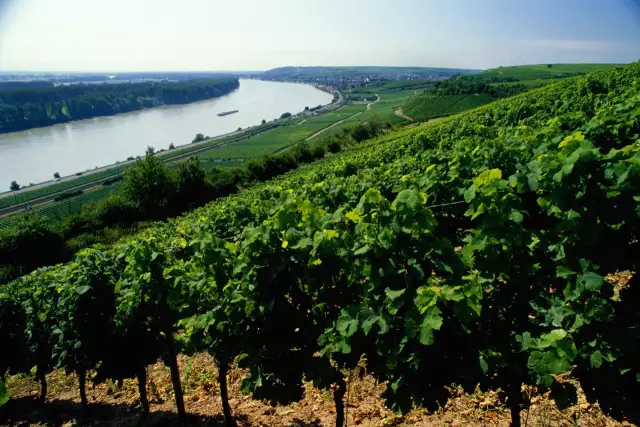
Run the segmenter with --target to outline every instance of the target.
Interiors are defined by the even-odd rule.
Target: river
[[[146,147],[152,145],[156,150],[167,148],[172,142],[176,146],[188,144],[198,132],[213,137],[258,124],[264,119],[269,121],[279,117],[284,112],[297,113],[308,107],[330,103],[333,96],[309,85],[241,79],[239,88],[230,94],[219,98],[181,105],[165,106],[107,117],[100,117],[0,135],[0,192],[8,190],[10,181],[15,180],[23,186],[53,179],[53,173],[58,172],[64,176],[125,160],[129,157],[144,154]],[[240,110],[234,114],[218,117],[217,112]]]

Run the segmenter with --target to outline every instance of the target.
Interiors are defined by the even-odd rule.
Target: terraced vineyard
[[[594,64],[545,64],[501,67],[487,70],[480,73],[469,75],[473,78],[476,77],[480,78],[495,77],[512,77],[521,80],[547,79],[562,78],[584,74],[598,71],[611,69],[619,66],[622,64],[603,64],[598,63]]]
[[[13,351],[0,353],[0,372],[28,372],[33,366],[45,386],[44,374],[56,366],[79,374],[82,403],[88,405],[84,387],[86,376],[95,371],[95,381],[138,378],[141,406],[148,412],[145,367],[161,358],[171,373],[178,415],[186,414],[176,353],[208,352],[216,362],[224,416],[229,426],[235,423],[227,394],[227,371],[232,360],[247,371],[242,390],[282,403],[301,399],[304,379],[333,392],[337,427],[345,424],[346,371],[368,372],[385,387],[384,397],[389,408],[403,412],[420,405],[433,410],[445,405],[451,384],[472,389],[500,390],[517,427],[524,404],[523,384],[551,393],[560,406],[575,404],[576,390],[568,376],[581,383],[590,399],[615,416],[638,420],[635,395],[640,377],[637,275],[623,287],[606,276],[621,271],[637,271],[639,258],[640,168],[640,63],[617,69],[571,79],[482,107],[435,124],[406,130],[368,142],[145,231],[113,247],[99,247],[81,252],[73,263],[39,270],[0,289],[0,345]]]
[[[404,113],[415,120],[423,121],[438,117],[442,117],[454,114],[484,105],[495,100],[487,94],[477,94],[475,95],[459,95],[441,96],[423,95],[412,98],[403,106]]]

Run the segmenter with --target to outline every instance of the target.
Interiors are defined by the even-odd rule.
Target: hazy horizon
[[[101,5],[85,0],[29,0],[0,0],[0,70],[34,72],[259,71],[286,66],[403,66],[446,68],[483,69],[514,65],[556,63],[629,63],[640,59],[640,9],[638,0],[541,0],[535,3],[500,0],[474,1],[398,0],[392,4],[383,0],[354,0],[347,3],[337,0],[319,2],[239,0],[233,1],[185,0],[178,5],[167,0],[150,3],[142,0],[113,0]]]

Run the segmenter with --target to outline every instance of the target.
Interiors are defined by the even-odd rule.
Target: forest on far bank
[[[181,82],[155,82],[108,84],[78,84],[41,87],[11,88],[0,91],[0,133],[16,131],[101,116],[108,116],[168,104],[184,104],[225,95],[239,87],[238,78],[225,77],[226,78],[197,79]]]

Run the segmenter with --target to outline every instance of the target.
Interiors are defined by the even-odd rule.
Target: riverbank
[[[86,184],[100,185],[105,181],[113,177],[121,175],[136,160],[130,160],[115,163],[65,176],[58,180],[52,180],[22,188],[17,191],[0,193],[0,216],[10,214],[35,205],[53,200],[58,193],[89,188]],[[219,148],[239,141],[246,140],[273,129],[291,123],[299,124],[300,118],[304,111],[303,111],[288,119],[278,119],[262,124],[258,124],[242,130],[230,132],[193,143],[181,145],[171,149],[157,151],[156,155],[166,162],[174,162],[205,151]],[[332,112],[344,105],[344,96],[337,91],[338,96],[334,98],[334,102],[324,105],[322,109],[325,113]],[[284,138],[288,146],[289,142],[288,138]],[[314,118],[321,117],[316,114]]]

